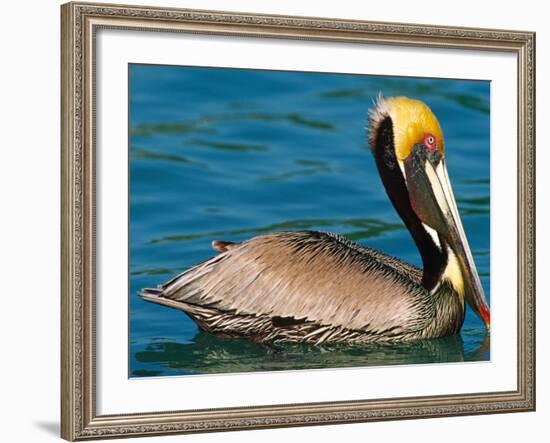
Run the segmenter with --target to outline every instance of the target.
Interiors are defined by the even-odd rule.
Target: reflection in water
[[[476,336],[476,347],[466,351],[461,335],[456,335],[438,339],[424,340],[401,344],[369,345],[348,346],[344,345],[320,346],[300,344],[285,344],[274,346],[259,345],[248,340],[220,338],[200,331],[189,344],[162,340],[151,342],[134,355],[138,364],[153,365],[159,368],[154,375],[141,369],[136,369],[132,375],[137,376],[159,375],[171,371],[187,374],[241,372],[310,369],[332,367],[359,367],[404,364],[441,363],[488,360],[489,337]]]

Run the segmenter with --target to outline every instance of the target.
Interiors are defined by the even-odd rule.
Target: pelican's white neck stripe
[[[440,251],[442,251],[442,248],[437,231],[424,223],[422,223],[423,226],[427,233],[429,234]]]

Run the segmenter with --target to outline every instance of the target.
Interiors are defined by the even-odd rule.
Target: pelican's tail
[[[163,289],[159,288],[143,288],[139,294],[141,298],[147,301],[182,310],[182,303],[168,298],[162,297]]]
[[[162,293],[162,289],[158,288],[145,288],[141,290],[140,295],[143,297],[148,296],[152,296],[154,297],[159,295]]]
[[[205,306],[201,306],[183,301],[170,299],[163,296],[164,290],[160,288],[143,288],[139,294],[143,300],[179,310],[185,312],[197,325],[201,329],[208,332],[212,332],[209,324],[209,320],[216,316],[218,316],[223,313],[214,308],[210,308]]]

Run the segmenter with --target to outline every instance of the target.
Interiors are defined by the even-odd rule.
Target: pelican
[[[448,336],[458,333],[463,325],[466,302],[490,329],[490,312],[460,218],[446,168],[443,134],[437,118],[424,102],[404,97],[384,98],[380,95],[369,111],[369,142],[382,183],[390,200],[409,231],[419,251],[423,266],[422,270],[393,257],[353,242],[340,235],[316,231],[276,232],[251,238],[240,243],[214,239],[212,246],[219,254],[208,260],[196,265],[156,288],[144,288],[139,295],[145,300],[181,310],[192,318],[201,330],[224,337],[243,337],[262,343],[300,342],[315,344],[342,343],[391,343]]]

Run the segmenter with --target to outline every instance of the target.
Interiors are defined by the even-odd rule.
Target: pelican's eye
[[[434,152],[437,148],[437,141],[435,137],[431,134],[426,134],[424,138],[423,143],[430,152]]]

